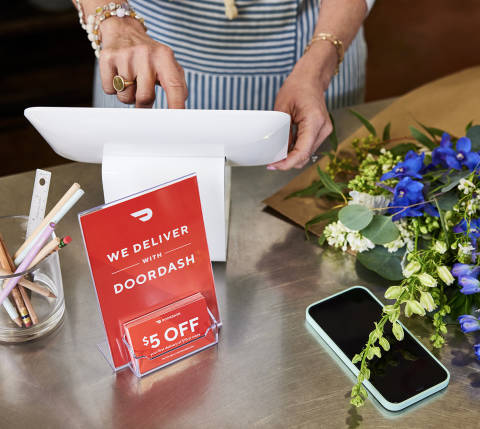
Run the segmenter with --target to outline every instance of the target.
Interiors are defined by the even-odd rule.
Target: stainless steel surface
[[[480,398],[480,367],[473,357],[469,340],[456,329],[449,337],[449,345],[439,353],[439,358],[451,370],[452,380],[446,391],[424,404],[399,414],[386,413],[370,400],[358,411],[347,405],[352,379],[305,325],[305,308],[311,303],[354,284],[367,285],[380,297],[385,287],[381,280],[356,266],[352,257],[321,249],[306,241],[301,229],[263,210],[262,200],[290,180],[297,172],[270,172],[263,168],[234,168],[232,175],[232,204],[228,264],[214,264],[218,296],[223,323],[219,345],[140,380],[127,370],[114,374],[95,346],[103,340],[103,329],[82,245],[76,213],[102,203],[100,165],[69,164],[52,169],[51,204],[76,180],[87,192],[77,207],[58,226],[59,234],[71,234],[74,241],[60,253],[66,300],[66,311],[63,325],[48,337],[23,345],[0,345],[0,428],[245,428],[249,427],[374,428],[431,428],[457,426],[478,427],[478,402]],[[28,213],[34,172],[0,178],[1,214]],[[359,124],[343,111],[336,114],[339,138],[346,136]],[[426,344],[430,330],[424,321],[418,321],[414,330]],[[359,110],[370,117],[389,101],[360,106]]]

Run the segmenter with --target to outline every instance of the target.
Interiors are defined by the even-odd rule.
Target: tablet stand
[[[209,250],[211,261],[226,261],[226,255],[228,231],[228,218],[230,202],[230,167],[226,167],[224,149],[222,145],[205,144],[183,145],[174,142],[170,145],[139,144],[117,143],[112,142],[104,145],[102,168],[102,175],[105,203],[113,201],[168,181],[178,177],[193,173],[197,174],[201,202]]]

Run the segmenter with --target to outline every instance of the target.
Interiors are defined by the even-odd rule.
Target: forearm
[[[367,6],[364,0],[322,0],[315,29],[313,34],[324,33],[329,33],[341,40],[346,51],[358,32],[367,14]],[[338,55],[335,47],[330,41],[318,41],[313,43],[308,51],[304,56],[304,60],[309,63],[309,67],[316,71],[317,76],[321,79],[322,86],[326,89],[335,72],[338,60]]]

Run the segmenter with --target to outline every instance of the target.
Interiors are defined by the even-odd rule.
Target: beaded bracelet
[[[344,56],[344,49],[342,41],[333,35],[329,33],[319,33],[314,35],[310,41],[305,48],[304,53],[306,53],[313,43],[320,40],[329,42],[333,44],[336,50],[337,54],[337,64],[336,68],[335,75],[338,74],[340,65],[342,63]]]
[[[129,17],[136,19],[141,23],[147,32],[147,28],[142,17],[137,14],[131,6],[127,2],[121,3],[117,3],[111,2],[103,6],[97,7],[94,15],[89,15],[84,23],[84,12],[80,0],[76,0],[76,4],[81,26],[87,33],[89,39],[95,52],[96,57],[98,58],[101,50],[101,36],[99,28],[101,23],[107,19],[112,17],[116,17],[120,18]]]

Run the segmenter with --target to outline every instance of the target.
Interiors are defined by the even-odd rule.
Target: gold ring
[[[125,90],[128,87],[135,84],[135,82],[133,81],[126,81],[122,76],[118,75],[115,75],[113,79],[113,86],[116,91],[117,92],[121,92]]]

